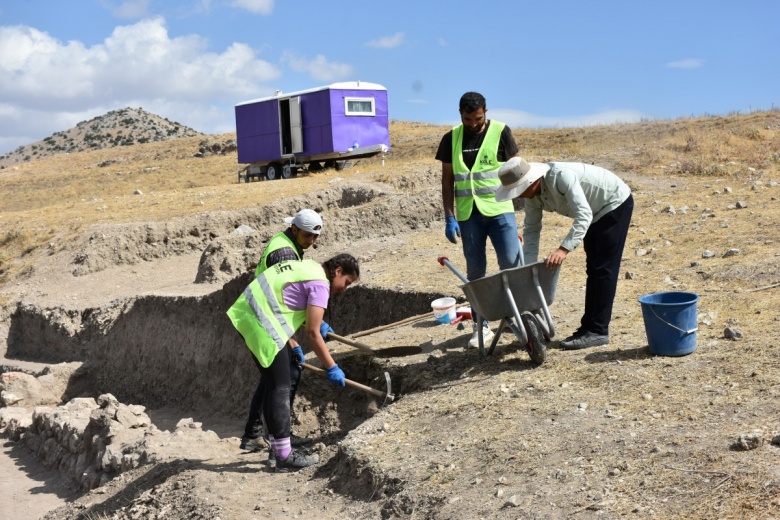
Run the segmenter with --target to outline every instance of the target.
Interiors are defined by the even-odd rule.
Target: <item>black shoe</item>
[[[311,444],[313,441],[313,439],[306,437],[301,437],[291,434],[290,441],[292,447],[299,447]]]
[[[282,472],[293,471],[314,465],[319,461],[319,457],[316,455],[306,455],[302,450],[293,449],[287,459],[283,460],[277,457],[276,460],[276,466],[275,468],[276,472]]]
[[[609,339],[608,335],[602,335],[587,331],[575,337],[568,338],[562,341],[561,345],[564,350],[578,350],[591,347],[607,345],[609,343]]]
[[[561,341],[562,345],[564,343],[568,343],[582,336],[587,333],[587,331],[582,329],[577,329],[573,334],[566,338],[562,340]]]
[[[240,449],[245,451],[251,453],[262,451],[268,447],[265,441],[262,437],[253,438],[242,436],[240,444]]]
[[[277,464],[277,460],[276,455],[272,448],[268,448],[268,458],[266,462],[266,464],[270,471],[275,471]]]

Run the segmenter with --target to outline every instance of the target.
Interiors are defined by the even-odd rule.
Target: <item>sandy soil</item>
[[[68,504],[46,518],[110,517],[223,518],[619,518],[773,518],[780,515],[780,474],[777,469],[777,400],[780,395],[780,360],[776,335],[780,321],[778,288],[762,289],[780,277],[778,186],[746,180],[647,178],[628,174],[637,204],[626,250],[609,346],[574,353],[551,348],[546,362],[537,368],[512,333],[504,333],[494,355],[484,359],[465,347],[470,331],[426,319],[360,338],[376,347],[419,344],[423,353],[402,358],[374,358],[359,365],[355,349],[333,343],[333,351],[355,375],[391,373],[400,398],[382,409],[374,399],[347,389],[336,391],[310,373],[296,407],[296,432],[317,437],[318,465],[294,474],[268,473],[264,454],[242,454],[237,447],[243,417],[197,417],[220,440],[199,446],[196,457],[172,451],[170,461],[128,472],[77,499],[51,472],[39,477],[40,468],[7,444],[0,460],[0,504],[29,501],[28,518],[37,517],[63,501]],[[120,297],[148,294],[198,296],[221,290],[221,283],[193,284],[201,255],[193,254],[118,266],[77,277],[56,268],[67,256],[44,258],[32,277],[2,289],[6,297],[44,307],[61,306],[80,309],[106,305]],[[441,222],[425,220],[417,230],[327,242],[310,255],[319,260],[346,248],[362,258],[362,286],[410,293],[441,293],[463,298],[454,275],[435,261],[443,254],[465,269],[459,247],[444,240]],[[692,291],[700,295],[697,351],[683,358],[650,355],[637,296],[666,290]],[[577,327],[583,299],[584,253],[578,250],[566,260],[551,311],[561,338]],[[546,215],[543,247],[552,249],[568,230],[568,219]],[[149,411],[159,428],[168,429],[190,411],[164,408]],[[751,433],[763,440],[756,449],[740,450],[737,439]],[[390,216],[362,221],[370,230],[381,230]],[[737,326],[743,335],[739,342],[725,338],[724,329]],[[412,199],[407,193],[391,195],[399,200]],[[743,209],[730,208],[738,200],[746,203]],[[377,386],[379,379],[361,380]]]

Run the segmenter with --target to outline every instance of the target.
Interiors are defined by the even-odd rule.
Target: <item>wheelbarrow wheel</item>
[[[546,359],[548,342],[542,329],[534,316],[529,313],[525,313],[520,316],[528,336],[528,340],[526,349],[532,361],[537,365],[543,364]]]

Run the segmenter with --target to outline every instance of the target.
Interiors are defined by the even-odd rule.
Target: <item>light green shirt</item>
[[[601,167],[582,163],[550,162],[551,169],[542,179],[540,195],[524,201],[525,218],[523,236],[524,242],[523,247],[524,259],[527,264],[537,262],[543,211],[551,211],[574,219],[571,229],[560,246],[572,252],[581,243],[590,225],[622,204],[631,194],[630,188],[615,174]]]

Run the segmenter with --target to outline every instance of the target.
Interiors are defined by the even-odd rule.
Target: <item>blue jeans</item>
[[[486,243],[489,236],[496,253],[500,270],[520,266],[520,250],[515,213],[506,213],[491,217],[485,217],[474,207],[471,215],[467,220],[459,222],[464,255],[466,260],[467,270],[467,278],[471,281],[484,277],[486,273]]]

